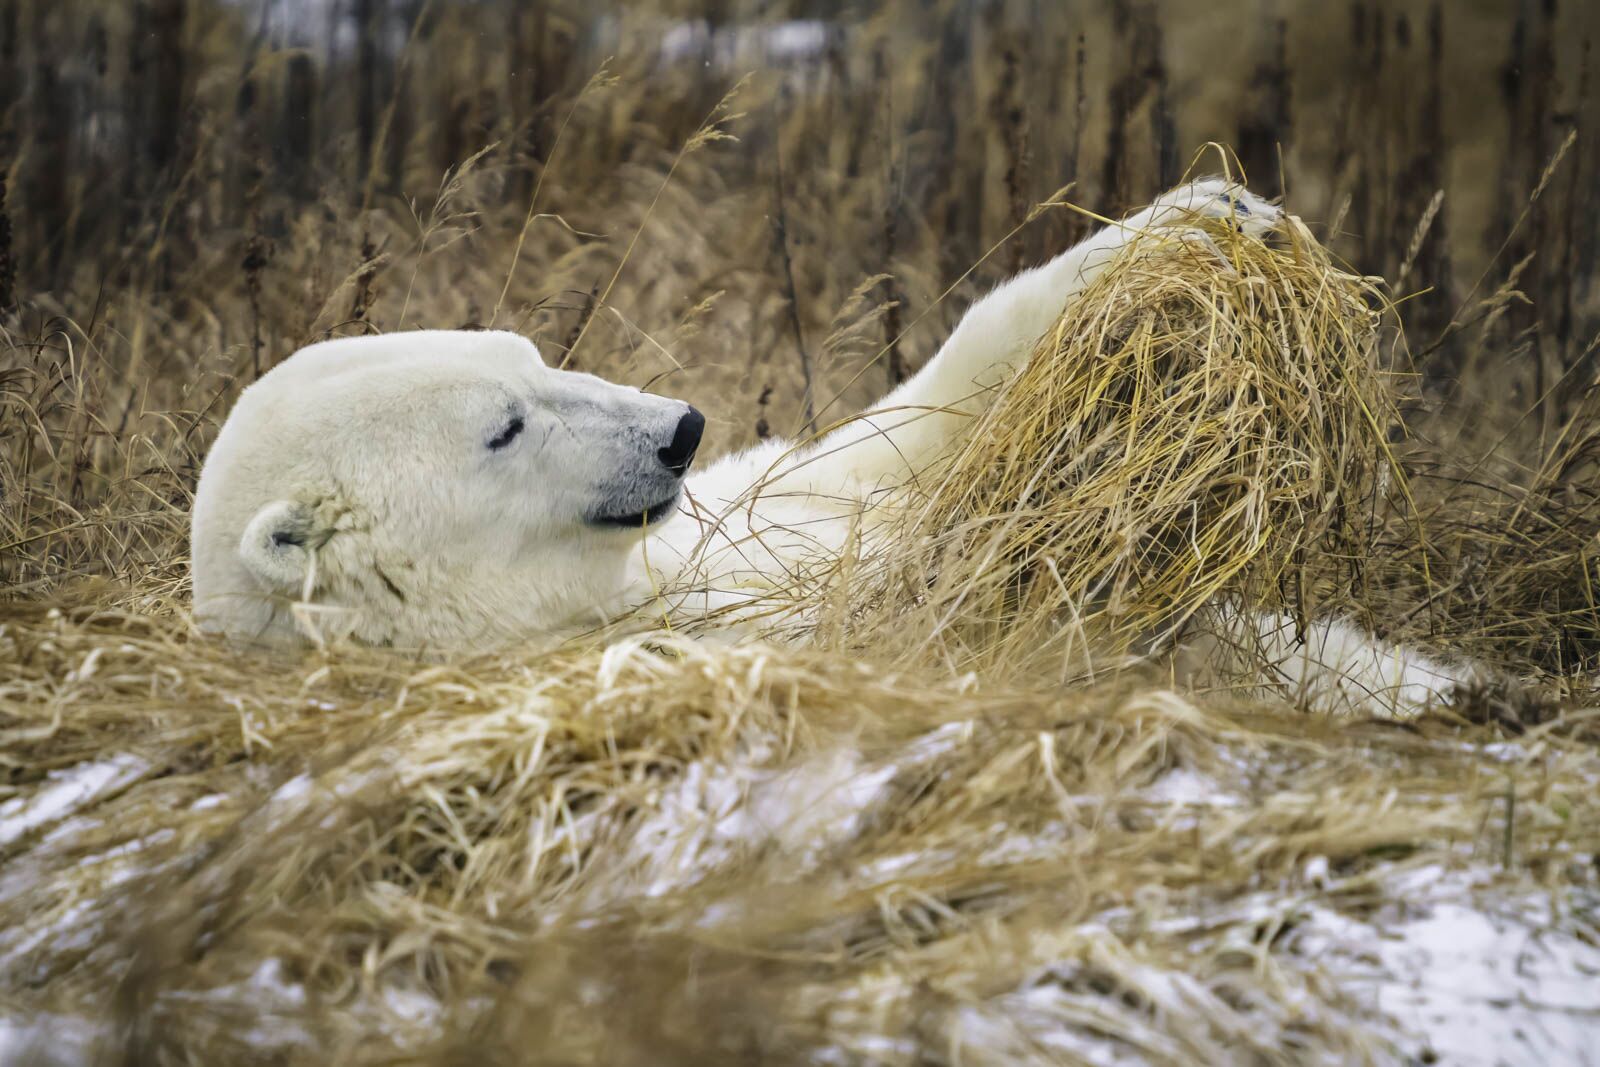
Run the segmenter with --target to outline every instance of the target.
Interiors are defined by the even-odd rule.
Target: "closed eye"
[[[524,419],[520,416],[513,416],[506,426],[497,434],[487,442],[487,447],[491,450],[501,450],[511,444],[522,432],[525,426]]]

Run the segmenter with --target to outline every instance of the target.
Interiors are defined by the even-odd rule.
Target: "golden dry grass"
[[[1498,985],[1453,1026],[1470,1041],[1496,1019],[1538,1036],[1541,959],[1594,961],[1599,778],[1591,679],[1600,666],[1592,351],[1555,326],[1563,300],[1581,325],[1588,152],[1547,164],[1555,109],[1588,126],[1575,46],[1509,97],[1503,138],[1462,91],[1470,144],[1444,144],[1431,95],[1491,81],[1500,56],[1448,54],[1418,95],[1425,14],[1365,5],[1291,21],[1289,38],[1346,55],[1323,66],[1281,53],[1244,90],[1214,75],[1216,43],[1243,39],[1226,10],[1032,13],[998,5],[976,35],[951,4],[890,6],[849,26],[847,49],[763,73],[716,113],[736,77],[716,50],[744,31],[705,28],[706,66],[663,60],[667,5],[613,22],[620,58],[593,80],[575,36],[595,5],[477,5],[412,25],[400,77],[375,102],[384,145],[356,161],[348,63],[320,88],[319,130],[291,190],[266,159],[293,127],[297,49],[252,41],[228,5],[193,4],[182,30],[193,120],[161,132],[168,170],[98,150],[74,116],[122,94],[136,142],[167,66],[145,54],[143,82],[115,80],[140,55],[134,4],[21,3],[38,59],[110,53],[111,77],[33,98],[9,179],[0,324],[0,1060],[140,1064],[1407,1063],[1451,1029],[1408,1030],[1391,1017],[1394,953],[1418,918],[1451,901],[1505,917],[1504,959],[1449,960],[1441,971],[1494,970]],[[920,482],[892,539],[823,591],[813,647],[725,646],[706,633],[422,663],[346,648],[256,659],[195,636],[187,616],[185,524],[197,466],[237,390],[300,343],[367,330],[495,324],[533,336],[553,360],[687,398],[713,416],[707,454],[801,428],[836,393],[841,415],[922,362],[980,287],[1083,233],[1084,215],[1047,210],[968,278],[970,261],[1069,176],[1083,206],[1112,214],[1156,193],[1198,131],[1276,106],[1285,85],[1297,107],[1257,143],[1256,184],[1285,180],[1321,240],[1397,280],[1392,294],[1297,230],[1267,247],[1213,227],[1206,245],[1144,247],[1077,306],[959,451]],[[1284,693],[1197,685],[1155,651],[1218,592],[1306,616],[1337,608],[1380,633],[1485,662],[1503,675],[1413,723],[1310,715]],[[1552,35],[1577,43],[1592,13],[1572,5],[1513,34],[1494,13],[1450,11],[1449,37],[1511,43],[1506,69],[1536,70]],[[1397,318],[1415,313],[1451,337],[1414,373]],[[531,97],[508,72],[548,67],[551,53],[576,79]],[[1506,241],[1461,309],[1449,284]],[[740,144],[706,143],[696,125],[710,112]],[[549,8],[536,56],[510,56]]]
[[[940,665],[1014,671],[1051,660],[1083,670],[1130,652],[1169,648],[1206,606],[1222,601],[1286,608],[1304,620],[1325,612],[1372,536],[1373,517],[1406,491],[1385,436],[1398,421],[1393,377],[1379,361],[1382,294],[1372,281],[1341,270],[1298,218],[1270,243],[1241,235],[1226,221],[1201,221],[1140,237],[1080,296],[941,464],[919,476],[906,515],[877,562],[884,579],[852,575],[854,585],[915,590],[918,607],[938,622],[913,629],[919,642],[937,647]]]
[[[1565,944],[1589,928],[1566,913],[1594,893],[1599,765],[1590,714],[1575,701],[1543,703],[1532,719],[1481,695],[1412,724],[1341,720],[1178,683],[1157,660],[1127,663],[1220,593],[1310,611],[1329,603],[1409,625],[1417,551],[1392,546],[1450,498],[1404,504],[1403,472],[1387,454],[1394,409],[1375,284],[1341,270],[1301,227],[1270,246],[1213,225],[1205,241],[1136,246],[1082,297],[965,443],[921,485],[885,556],[856,561],[862,600],[832,600],[815,650],[658,634],[423,665],[355,649],[248,658],[191,633],[182,593],[181,496],[188,419],[164,416],[144,435],[95,434],[92,402],[11,401],[46,426],[83,426],[82,436],[43,434],[54,453],[8,452],[34,505],[18,561],[50,595],[11,597],[0,622],[0,737],[5,765],[0,912],[6,1014],[45,1018],[51,1046],[138,1063],[1060,1063],[1117,1055],[1149,1062],[1392,1062],[1423,1047],[1354,985],[1385,922],[1419,884],[1492,901],[1562,901],[1529,927]],[[1458,532],[1454,541],[1420,532],[1435,581],[1456,582],[1480,547]],[[98,510],[69,503],[72,448],[97,453]],[[1519,635],[1567,623],[1541,605],[1487,601]],[[1497,546],[1551,493],[1470,527]],[[1486,626],[1479,636],[1532,687],[1540,664]],[[1519,558],[1554,575],[1573,561],[1562,542]],[[1347,578],[1357,560],[1363,574],[1396,573],[1365,600]],[[19,344],[20,382],[45,374]],[[1100,676],[1060,682],[1066,661]],[[79,375],[80,398],[108,383]]]
[[[828,1048],[905,1063],[931,1051],[967,1063],[1058,1062],[1028,1043],[1059,1029],[1164,1062],[1389,1058],[1396,1035],[1338,980],[1338,961],[1302,955],[1292,934],[1317,909],[1360,917],[1386,905],[1385,880],[1419,864],[1499,869],[1506,885],[1568,885],[1595,846],[1594,748],[1542,728],[1508,755],[1442,720],[1401,729],[1199,702],[1140,677],[1053,692],[930,680],[835,656],[671,641],[416,669],[352,654],[314,663],[248,664],[186,636],[178,621],[86,612],[8,621],[6,650],[24,665],[6,691],[9,707],[36,706],[8,739],[35,774],[126,752],[131,773],[95,802],[11,847],[2,885],[15,999],[104,1022],[136,1061],[449,1062],[704,1062],[705,1057],[800,1063]],[[989,1012],[1001,1029],[1018,1025],[1005,1000],[1031,989],[1053,990],[1040,1034],[1002,1045],[961,1031]],[[1194,796],[1159,790],[1173,774],[1201,783]]]

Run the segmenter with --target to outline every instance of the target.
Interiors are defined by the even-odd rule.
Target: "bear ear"
[[[268,588],[286,593],[298,593],[309,575],[314,551],[328,540],[329,531],[320,529],[314,509],[302,501],[277,500],[262,507],[247,525],[239,545],[240,558],[248,570]]]

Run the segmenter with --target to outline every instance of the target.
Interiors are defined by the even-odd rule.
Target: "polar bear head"
[[[246,389],[229,415],[203,467],[195,499],[190,546],[195,609],[201,628],[244,639],[282,641],[308,631],[409,648],[459,647],[594,619],[611,607],[625,580],[627,562],[647,530],[674,511],[705,420],[687,404],[545,365],[533,343],[505,332],[421,331],[323,342],[302,349]]]

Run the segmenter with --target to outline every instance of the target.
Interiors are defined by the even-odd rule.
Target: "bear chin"
[[[623,513],[601,513],[591,516],[588,521],[591,526],[607,529],[630,530],[639,530],[658,524],[669,516],[675,509],[681,496],[681,490],[675,490],[669,497],[639,510]]]

